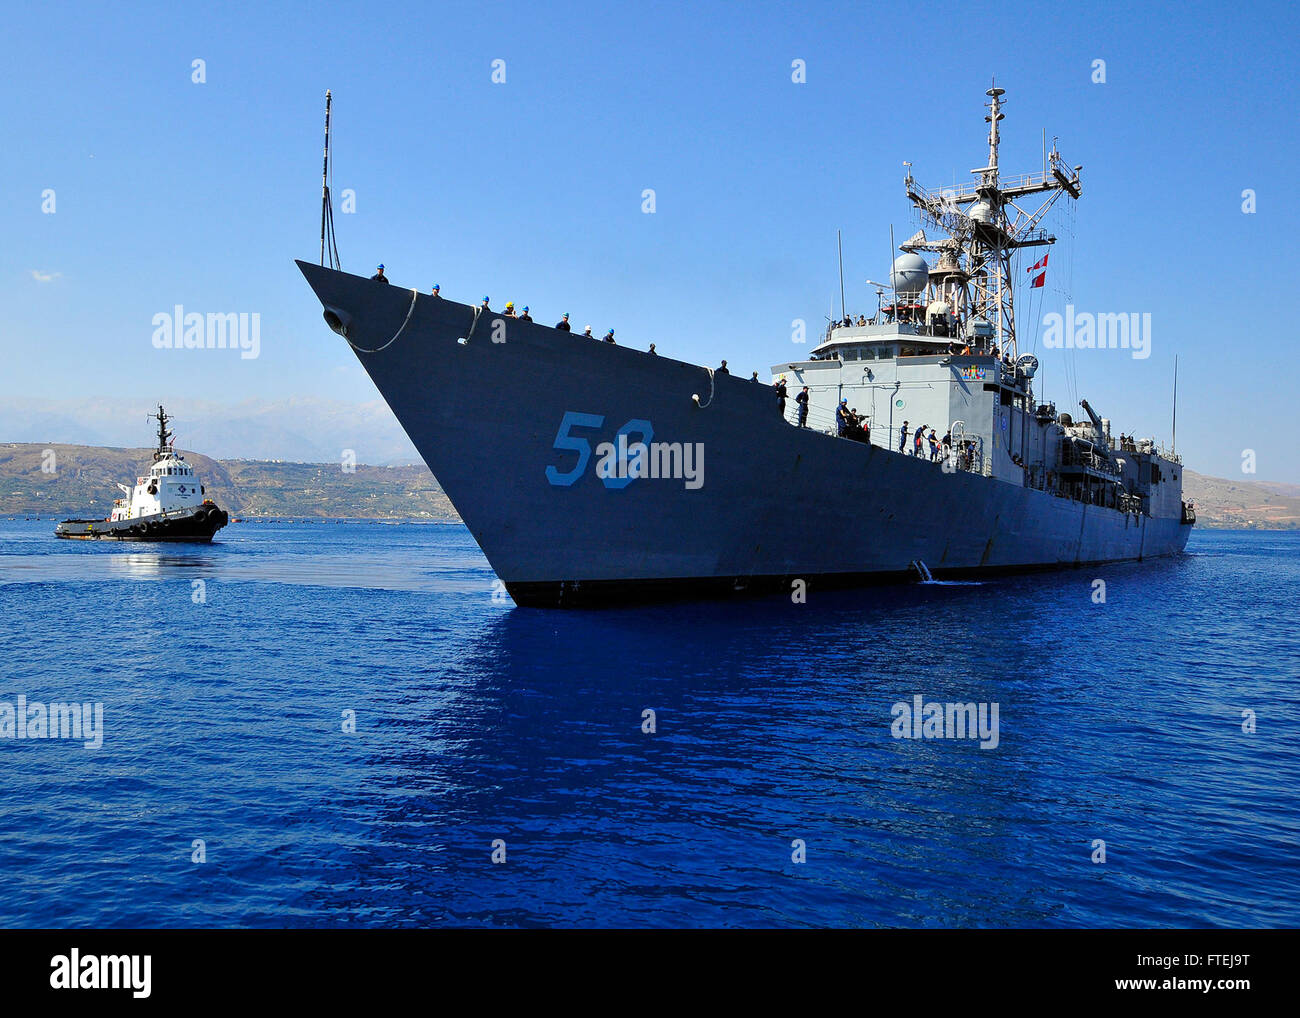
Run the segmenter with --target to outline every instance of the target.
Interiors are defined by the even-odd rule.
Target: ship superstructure
[[[1018,355],[1011,257],[1021,248],[1048,247],[1056,239],[1039,225],[1057,199],[1081,197],[1080,166],[1068,167],[1054,146],[1041,173],[1001,180],[998,167],[1002,88],[988,90],[989,158],[973,183],[932,192],[918,185],[908,168],[904,189],[924,221],[947,236],[933,241],[922,230],[901,245],[887,284],[880,284],[880,309],[870,320],[832,322],[808,360],[773,365],[773,381],[784,376],[792,390],[808,385],[810,425],[839,434],[837,410],[844,398],[857,418],[869,420],[870,442],[915,456],[918,429],[925,429],[918,451],[948,471],[960,470],[1092,505],[1194,521],[1194,509],[1181,501],[1181,462],[1175,453],[1158,449],[1154,440],[1116,442],[1109,423],[1082,401],[1086,423],[1034,398],[1033,383],[1039,364],[1034,354]],[[935,456],[928,436],[932,428],[940,448]],[[787,417],[796,424],[799,410],[790,404]],[[921,251],[938,255],[933,265],[920,255]]]
[[[1035,356],[1018,352],[1011,261],[1016,250],[1053,243],[1040,224],[1054,201],[1081,195],[1080,167],[1068,167],[1054,148],[1041,174],[1004,180],[998,166],[1001,88],[988,92],[989,160],[969,186],[928,193],[907,174],[907,193],[939,240],[919,232],[902,245],[875,316],[838,322],[806,359],[772,366],[772,386],[515,318],[484,304],[476,307],[299,261],[332,330],[347,340],[518,604],[596,607],[618,602],[811,589],[927,577],[982,575],[1147,558],[1182,551],[1195,515],[1181,500],[1181,462],[1149,440],[1115,439],[1108,423],[1083,402],[1086,423],[1034,398]],[[788,391],[783,416],[776,387],[783,377]],[[802,419],[797,398],[806,384],[810,400]]]

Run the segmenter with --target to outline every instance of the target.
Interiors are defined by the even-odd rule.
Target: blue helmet
[[[385,268],[384,264],[380,263],[377,267],[377,270],[381,271]]]
[[[485,303],[489,301],[489,298],[486,294],[481,300]]]

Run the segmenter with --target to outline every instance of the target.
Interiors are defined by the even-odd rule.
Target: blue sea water
[[[104,704],[104,745],[92,750],[73,740],[0,739],[0,925],[18,927],[540,926],[607,927],[1267,927],[1300,925],[1300,534],[1198,531],[1180,559],[958,585],[936,584],[786,598],[576,613],[518,609],[493,598],[493,574],[465,529],[454,524],[234,523],[207,548],[56,542],[50,521],[0,521],[0,701],[92,701]],[[999,742],[894,738],[892,706],[919,694],[929,700],[999,704]],[[495,840],[505,841],[505,863],[491,861]],[[645,710],[656,711],[654,733],[642,732]],[[1243,732],[1243,711],[1254,711],[1256,731]]]

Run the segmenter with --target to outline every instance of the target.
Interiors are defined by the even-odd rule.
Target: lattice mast
[[[957,269],[948,277],[959,282],[952,292],[960,305],[956,310],[967,324],[982,318],[993,326],[997,344],[1014,358],[1017,354],[1011,258],[1019,248],[1054,245],[1056,238],[1038,227],[1042,219],[1063,193],[1076,200],[1081,194],[1079,174],[1083,166],[1068,167],[1055,147],[1046,156],[1042,172],[1002,180],[999,167],[1000,122],[1004,117],[1001,98],[1006,92],[995,84],[986,92],[989,153],[987,165],[971,171],[979,180],[933,192],[916,184],[909,165],[904,187],[923,221],[949,235],[942,241],[926,241],[923,233],[901,246],[903,250],[939,251]],[[1023,200],[1039,195],[1045,196],[1036,206]]]

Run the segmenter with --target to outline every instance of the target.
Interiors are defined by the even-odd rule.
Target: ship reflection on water
[[[277,553],[269,556],[261,534],[221,540],[209,546],[70,543],[61,547],[67,554],[15,554],[4,556],[5,575],[0,575],[0,582],[110,581],[115,580],[167,581],[203,579],[208,581],[288,584],[311,587],[352,588],[435,593],[491,590],[490,580],[484,580],[482,554],[468,547],[463,554],[434,556],[431,561],[415,560],[407,543],[387,542],[360,555],[355,549],[340,550],[336,541],[317,535],[312,527],[304,538],[280,544]]]

